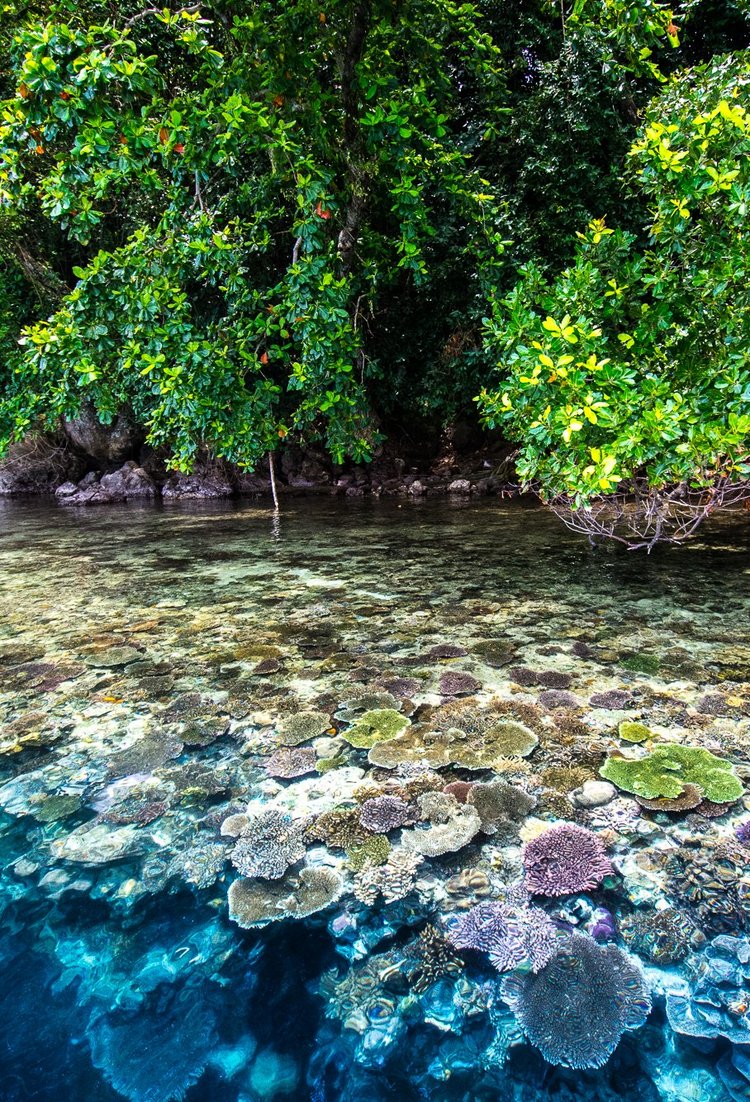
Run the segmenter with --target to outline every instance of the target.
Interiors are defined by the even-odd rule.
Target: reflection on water
[[[750,779],[750,539],[742,517],[709,527],[695,544],[646,556],[592,549],[539,510],[514,504],[286,503],[280,518],[263,506],[209,505],[78,510],[14,503],[0,505],[0,957],[1,1099],[253,1102],[269,1098],[339,1102],[358,1099],[724,1100],[750,1096],[750,1022],[743,1000],[750,983],[750,880],[745,881],[744,798],[730,803],[704,761],[687,790],[678,769],[681,810],[647,809],[629,792],[603,788],[599,771],[607,756],[643,757],[672,742],[709,751],[732,764],[731,778]],[[595,833],[606,870],[561,895],[527,895],[533,839],[561,821]],[[491,952],[468,938],[467,916],[496,915],[506,906]],[[510,944],[532,921],[545,959]],[[571,1068],[575,1034],[588,1037],[582,1068]],[[628,741],[626,721],[645,725],[645,742]],[[551,1041],[535,1036],[547,1011]]]

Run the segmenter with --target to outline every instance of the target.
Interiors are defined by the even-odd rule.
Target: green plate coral
[[[682,792],[686,784],[693,784],[701,789],[705,798],[717,803],[727,803],[739,799],[743,793],[743,786],[731,763],[702,748],[671,744],[659,747],[644,757],[636,760],[616,757],[609,758],[600,769],[600,775],[623,790],[650,800],[662,797],[676,798]]]
[[[362,749],[369,749],[378,743],[390,741],[400,735],[410,724],[409,719],[394,709],[374,709],[364,712],[357,722],[349,729],[341,732],[342,737],[354,747]]]
[[[652,733],[646,725],[638,721],[624,720],[618,725],[618,733],[620,738],[628,742],[635,743],[640,743],[652,737]]]

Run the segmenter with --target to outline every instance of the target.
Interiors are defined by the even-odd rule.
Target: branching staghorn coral
[[[447,935],[449,941],[457,948],[472,948],[487,953],[494,967],[502,973],[523,967],[537,972],[549,962],[558,950],[560,934],[557,926],[541,908],[528,906],[523,903],[490,901],[474,906]]]

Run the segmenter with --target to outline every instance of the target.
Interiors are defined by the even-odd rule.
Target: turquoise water
[[[326,501],[286,503],[278,518],[263,506],[233,504],[74,510],[21,502],[0,505],[0,950],[4,981],[0,990],[0,1099],[254,1102],[269,1098],[346,1102],[350,1099],[721,1100],[750,1097],[744,996],[750,985],[745,847],[735,833],[748,818],[744,796],[720,806],[676,810],[648,810],[622,789],[597,808],[578,806],[608,755],[636,758],[673,744],[705,749],[728,763],[743,787],[750,776],[750,528],[742,515],[709,527],[688,547],[644,555],[594,550],[541,511],[517,504],[368,504]],[[531,956],[501,973],[484,951],[459,946],[461,927],[476,906],[516,900],[537,836],[565,822],[595,834],[608,870],[595,884],[557,896],[534,892],[533,914],[545,914],[557,961],[531,972]],[[546,1006],[569,1031],[593,1038],[576,1068],[570,1035],[547,1048],[536,1027]],[[641,721],[649,735],[641,745],[620,737],[622,721]],[[592,983],[587,954],[607,982]],[[527,921],[526,897],[510,924]],[[547,982],[543,1004],[530,996]]]

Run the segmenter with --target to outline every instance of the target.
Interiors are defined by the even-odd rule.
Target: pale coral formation
[[[303,828],[288,816],[274,810],[268,810],[249,820],[231,854],[232,863],[243,876],[277,879],[283,876],[287,869],[305,856],[306,849],[303,838]]]

